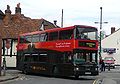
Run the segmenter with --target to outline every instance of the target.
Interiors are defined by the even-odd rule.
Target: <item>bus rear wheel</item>
[[[25,65],[23,71],[24,74],[28,74],[28,70],[27,65]]]

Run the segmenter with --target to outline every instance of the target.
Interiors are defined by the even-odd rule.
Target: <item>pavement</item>
[[[111,78],[103,78],[101,79],[97,79],[97,81],[93,84],[117,84],[116,81]]]
[[[6,70],[5,75],[4,74],[3,70],[2,72],[1,70],[0,82],[2,82],[15,79],[19,77],[18,72],[17,70]],[[17,73],[12,73],[15,72]]]
[[[115,79],[120,80],[120,68],[116,69],[110,69],[110,70],[109,72],[106,68],[106,71],[100,72],[97,78],[97,79],[94,84],[118,84],[116,80],[115,82]]]

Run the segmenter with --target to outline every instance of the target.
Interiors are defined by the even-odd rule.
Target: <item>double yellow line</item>
[[[96,83],[100,80],[97,79],[95,80],[94,80],[93,84],[98,84]]]

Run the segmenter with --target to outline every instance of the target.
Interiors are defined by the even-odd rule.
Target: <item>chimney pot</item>
[[[115,32],[115,27],[111,27],[111,34]]]
[[[10,7],[11,6],[7,5],[7,9],[5,11],[5,16],[3,20],[5,25],[5,26],[9,26],[8,25],[11,21],[11,12]]]
[[[57,20],[54,20],[54,25],[57,25]]]
[[[20,2],[19,4],[18,2],[17,7],[15,7],[15,13],[20,13],[21,14]]]
[[[5,14],[11,14],[10,6],[8,5],[7,4],[7,9],[5,10]]]

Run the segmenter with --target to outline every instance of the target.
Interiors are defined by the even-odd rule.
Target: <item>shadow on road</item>
[[[88,80],[95,80],[97,78],[94,76],[95,77],[91,76],[81,76],[78,78],[76,78],[73,76],[68,77],[64,76],[55,76],[57,77],[53,76],[40,74],[37,74],[33,73],[35,74],[32,73],[27,75],[37,76],[49,78],[56,78],[57,80],[57,78],[61,79],[74,80],[81,80],[86,81],[84,80],[88,81],[86,80],[90,81]],[[22,73],[21,72],[21,74],[22,74]]]

